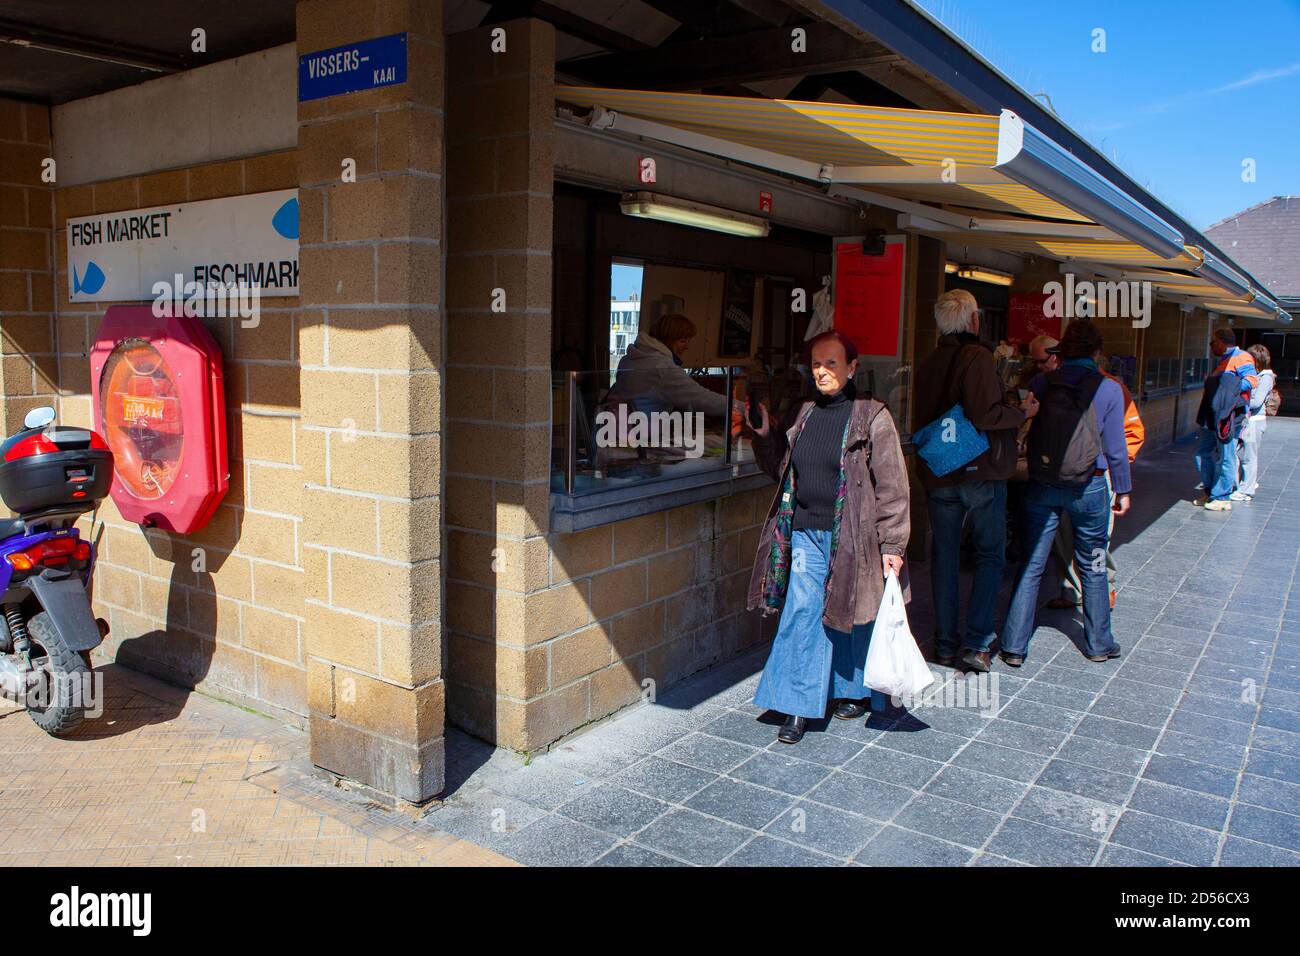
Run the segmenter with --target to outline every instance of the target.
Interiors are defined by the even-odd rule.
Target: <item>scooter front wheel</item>
[[[83,722],[90,684],[88,677],[90,670],[81,654],[69,648],[54,626],[47,613],[41,612],[26,623],[33,645],[31,657],[35,686],[29,685],[27,696],[27,712],[36,725],[52,736],[60,736],[71,732]]]

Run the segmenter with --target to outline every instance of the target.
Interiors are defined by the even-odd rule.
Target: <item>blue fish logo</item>
[[[297,197],[285,202],[275,213],[272,220],[273,227],[278,234],[287,239],[299,239],[299,209]]]
[[[74,294],[84,294],[93,295],[102,289],[106,280],[105,274],[93,261],[89,261],[82,275],[78,278],[75,265],[73,266]]]

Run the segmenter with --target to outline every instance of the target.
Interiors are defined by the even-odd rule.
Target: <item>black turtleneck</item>
[[[841,464],[841,451],[844,434],[851,412],[855,395],[854,385],[851,381],[835,396],[816,395],[815,405],[795,443],[792,455],[792,465],[794,469],[796,497],[793,528],[832,530],[835,500]]]

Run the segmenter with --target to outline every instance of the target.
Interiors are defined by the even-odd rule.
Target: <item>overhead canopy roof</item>
[[[992,115],[683,93],[565,86],[557,88],[557,100],[590,110],[589,125],[680,145],[822,183],[829,192],[900,210],[900,227],[924,232],[954,244],[977,245],[1118,269],[1172,270],[1168,283],[1184,301],[1202,299],[1216,309],[1290,320],[1267,291],[1253,286],[1238,270],[1196,246],[1186,245],[1181,232],[1008,110]],[[1159,275],[1142,280],[1165,289]],[[1180,272],[1194,283],[1177,281]]]

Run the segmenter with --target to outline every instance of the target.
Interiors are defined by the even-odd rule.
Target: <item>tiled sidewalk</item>
[[[187,693],[121,667],[100,665],[106,675],[104,712],[64,741],[48,737],[15,705],[0,701],[0,866],[150,865],[157,866],[236,865],[512,865],[508,859],[374,805],[363,796],[334,788],[309,772],[306,736],[271,719],[201,695]]]
[[[1300,533],[1300,421],[1278,419],[1271,425],[1263,447],[1260,495],[1226,515],[1190,506],[1195,480],[1189,444],[1144,456],[1135,467],[1135,510],[1117,528],[1121,590],[1114,623],[1125,656],[1102,665],[1087,662],[1069,639],[1080,631],[1069,612],[1042,612],[1028,664],[1015,672],[998,663],[997,712],[942,706],[815,726],[798,746],[779,745],[751,701],[765,654],[754,655],[677,686],[657,701],[570,739],[530,763],[457,735],[451,741],[447,803],[421,821],[529,864],[666,865],[1298,865],[1300,858],[1300,590],[1295,579]],[[910,619],[917,635],[929,635],[928,585],[918,564]],[[954,672],[934,667],[951,690]]]

